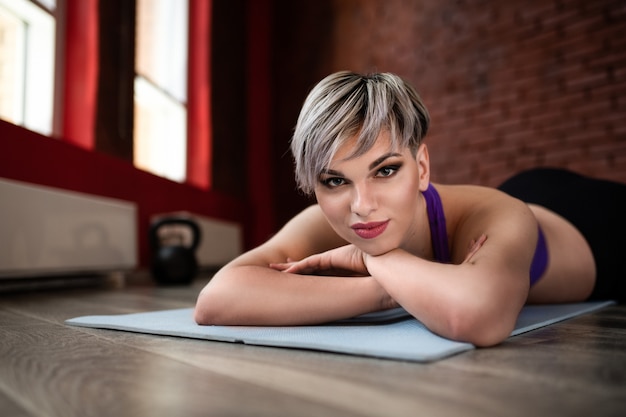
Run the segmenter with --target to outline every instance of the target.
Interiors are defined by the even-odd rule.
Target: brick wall
[[[410,80],[420,93],[432,115],[432,129],[427,139],[430,151],[435,180],[443,182],[465,182],[494,185],[515,171],[539,165],[566,167],[583,173],[626,182],[626,2],[602,0],[472,0],[464,1],[442,0],[335,0],[334,42],[331,60],[332,70],[347,69],[362,71],[393,71]]]
[[[276,154],[275,191],[279,197],[277,224],[281,224],[308,203],[294,192],[292,164],[286,149],[299,109],[309,89],[329,72],[346,69],[362,72],[387,71],[398,73],[416,86],[431,113],[432,123],[428,139],[434,181],[449,183],[470,183],[494,186],[516,171],[535,166],[558,166],[595,176],[626,182],[626,2],[621,0],[334,0],[274,0],[274,87],[273,120]]]

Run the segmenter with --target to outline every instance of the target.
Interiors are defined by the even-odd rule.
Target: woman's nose
[[[356,185],[354,186],[351,204],[351,209],[352,213],[356,214],[361,217],[368,217],[376,208],[376,201],[372,191],[366,183],[362,185]]]

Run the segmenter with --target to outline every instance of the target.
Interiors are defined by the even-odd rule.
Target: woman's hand
[[[487,239],[487,235],[483,233],[477,240],[472,239],[468,248],[468,252],[463,262],[464,263],[469,262],[471,259],[476,253],[483,245]]]
[[[351,276],[368,276],[369,273],[365,264],[365,260],[366,254],[354,245],[346,245],[321,253],[310,256],[298,261],[294,261],[288,258],[286,263],[273,263],[268,266],[273,269],[285,272],[297,274],[326,275]],[[487,239],[487,235],[482,234],[479,238],[471,241],[464,262],[469,262],[472,258],[483,245]]]
[[[299,274],[324,275],[351,276],[369,276],[364,260],[365,253],[353,245],[346,245],[324,252],[307,257],[299,261],[293,261],[289,259],[284,263],[273,263],[268,266],[274,269],[285,272]]]

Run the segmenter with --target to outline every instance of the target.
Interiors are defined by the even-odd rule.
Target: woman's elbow
[[[464,312],[460,312],[451,316],[448,320],[448,337],[454,340],[466,342],[470,343],[478,347],[488,347],[496,345],[502,342],[509,337],[515,326],[515,320],[511,320],[493,315],[490,318],[480,314]]]
[[[493,326],[493,328],[485,328],[481,329],[471,336],[469,341],[473,344],[478,347],[489,347],[497,345],[501,343],[509,337],[513,329],[513,326]]]
[[[210,325],[214,324],[211,313],[205,309],[203,305],[198,302],[196,305],[193,313],[195,322],[199,325]]]
[[[212,325],[214,322],[213,315],[209,308],[206,307],[206,303],[202,301],[202,297],[199,297],[196,303],[193,314],[195,322],[199,325]]]
[[[206,288],[201,291],[198,297],[193,313],[195,322],[200,325],[218,325],[226,323],[225,313],[227,308],[222,297],[215,294],[215,292]]]

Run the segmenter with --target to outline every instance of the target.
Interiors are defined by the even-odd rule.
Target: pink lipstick
[[[361,223],[357,223],[352,225],[351,227],[358,236],[364,239],[372,239],[377,237],[383,233],[386,229],[389,223],[389,220],[380,222]]]

